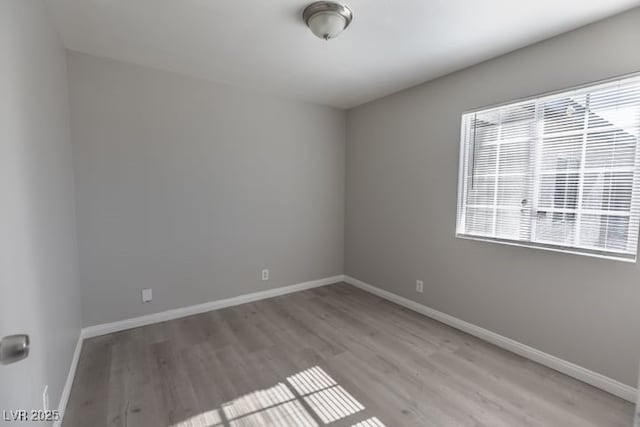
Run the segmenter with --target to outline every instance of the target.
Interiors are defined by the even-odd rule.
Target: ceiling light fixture
[[[349,26],[353,18],[353,13],[347,6],[332,2],[322,1],[318,1],[307,6],[303,12],[303,19],[306,24],[317,37],[328,40],[336,37]]]

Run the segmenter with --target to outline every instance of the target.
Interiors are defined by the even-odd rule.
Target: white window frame
[[[601,85],[634,78],[640,78],[640,72],[633,73],[539,94],[515,100],[464,111],[461,116],[456,216],[456,237],[462,239],[496,243],[513,246],[540,249],[550,251],[580,255],[633,263],[637,262],[638,249],[640,238],[636,244],[634,255],[609,251],[551,244],[535,241],[536,215],[532,215],[531,240],[515,240],[463,233],[465,213],[467,206],[463,201],[465,184],[465,169],[468,164],[470,154],[466,148],[466,133],[467,128],[464,123],[465,115],[484,112],[502,107],[514,106],[557,96],[575,91],[591,89]],[[636,193],[640,194],[640,138],[636,140],[635,161],[633,172],[632,196],[630,212],[627,216],[639,215],[640,207],[640,197],[634,197]],[[537,210],[539,162],[536,158],[536,172],[533,180],[534,196],[532,207],[533,213]],[[585,144],[583,144],[581,157],[579,186],[583,187]],[[576,213],[580,216],[585,210],[578,199]],[[586,126],[583,130],[585,138],[589,130]],[[583,191],[578,190],[578,196],[582,196]],[[630,233],[633,232],[630,221]],[[539,132],[536,139],[542,136]],[[538,142],[534,146],[538,150]],[[495,163],[499,163],[498,156]],[[580,221],[576,221],[579,228]],[[495,194],[499,193],[496,187]],[[608,215],[610,211],[606,211]]]

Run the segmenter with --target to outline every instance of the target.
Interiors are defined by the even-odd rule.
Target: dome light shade
[[[335,37],[343,31],[346,25],[346,20],[340,15],[328,12],[321,12],[312,16],[308,21],[308,25],[312,32],[318,37],[327,40]]]
[[[339,35],[342,31],[348,27],[352,20],[353,15],[350,9],[346,6],[331,2],[321,1],[313,3],[306,8],[303,13],[303,19],[314,35],[325,40],[332,39]]]

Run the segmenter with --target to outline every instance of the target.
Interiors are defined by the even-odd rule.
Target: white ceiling
[[[344,108],[351,107],[485,60],[639,5],[640,0],[346,0],[354,13],[353,24],[336,39],[326,42],[313,36],[301,20],[302,10],[311,0],[47,0],[66,48],[284,96]]]

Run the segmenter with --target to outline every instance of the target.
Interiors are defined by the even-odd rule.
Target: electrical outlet
[[[144,288],[146,289],[142,289],[142,301],[143,303],[147,303],[152,301],[152,289],[150,288]]]
[[[421,280],[416,280],[416,291],[420,293],[423,293],[424,286],[424,282]]]
[[[268,281],[269,279],[269,269],[263,269],[262,272],[262,276],[261,276],[263,281]]]
[[[48,385],[45,385],[43,392],[42,398],[43,400],[43,409],[44,411],[48,411],[49,409],[49,402],[48,389]]]

